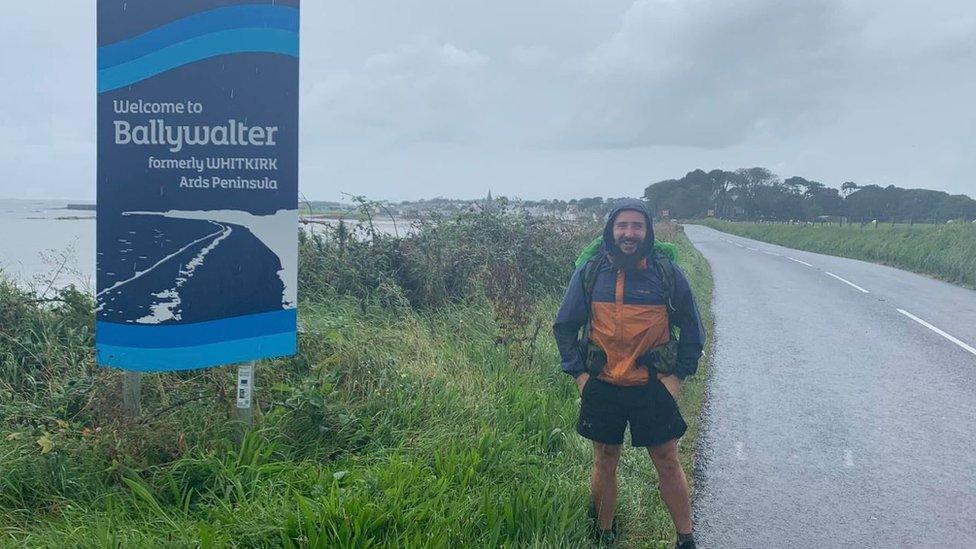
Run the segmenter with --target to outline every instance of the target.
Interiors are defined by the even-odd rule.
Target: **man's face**
[[[618,213],[614,221],[613,228],[614,243],[624,254],[629,255],[636,253],[647,234],[646,218],[642,213],[630,210],[625,210]]]

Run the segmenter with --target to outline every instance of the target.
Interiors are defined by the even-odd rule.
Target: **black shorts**
[[[577,432],[587,439],[606,444],[622,444],[626,425],[630,423],[631,445],[635,447],[654,446],[682,436],[687,431],[687,426],[674,399],[664,385],[653,376],[645,386],[617,386],[591,376],[582,390],[580,415],[577,424]]]

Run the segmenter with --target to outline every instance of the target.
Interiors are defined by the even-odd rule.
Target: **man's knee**
[[[680,469],[680,463],[676,439],[658,445],[648,447],[649,454],[656,468],[660,471],[671,471],[676,469]]]
[[[594,443],[594,463],[595,467],[601,470],[609,472],[616,471],[620,456],[621,450],[621,445]]]

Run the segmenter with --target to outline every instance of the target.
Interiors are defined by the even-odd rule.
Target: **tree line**
[[[663,180],[649,185],[643,195],[659,214],[667,211],[673,218],[693,218],[711,215],[727,219],[783,221],[794,220],[811,221],[845,218],[850,221],[941,222],[976,219],[976,201],[965,195],[951,195],[945,192],[923,189],[905,189],[894,186],[862,185],[847,181],[839,189],[797,176],[783,179],[766,168],[757,167],[727,171],[718,169],[707,172],[697,168],[680,179]]]

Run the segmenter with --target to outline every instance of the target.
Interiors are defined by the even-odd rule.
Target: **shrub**
[[[398,288],[414,308],[430,309],[458,300],[468,299],[487,286],[492,295],[502,287],[514,287],[527,296],[537,296],[560,289],[566,282],[576,255],[582,244],[589,240],[588,232],[553,218],[535,218],[522,214],[483,211],[463,213],[450,218],[433,215],[414,221],[408,234],[399,238],[377,231],[369,220],[351,226],[344,222],[310,234],[303,231],[300,237],[299,291],[306,298],[324,292],[366,299],[387,299]]]

